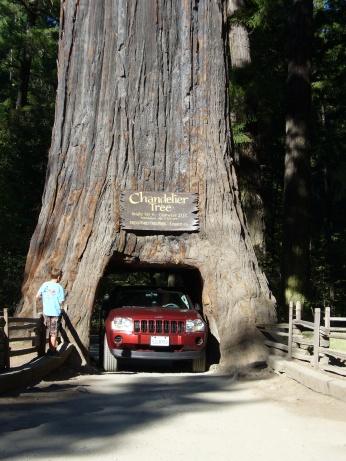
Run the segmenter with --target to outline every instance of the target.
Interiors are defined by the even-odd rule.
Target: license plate
[[[169,337],[167,336],[151,336],[150,343],[151,346],[169,346]]]

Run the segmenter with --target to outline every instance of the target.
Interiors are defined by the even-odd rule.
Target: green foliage
[[[233,139],[235,145],[240,145],[252,142],[250,135],[245,132],[246,123],[244,122],[242,123],[235,123],[232,125],[232,129]]]
[[[56,77],[56,64],[58,29],[57,17],[59,9],[59,1],[18,1],[0,0],[0,216],[0,304],[12,306],[19,300],[26,254],[39,211],[54,112]],[[17,107],[17,95],[23,76],[21,72],[23,60],[30,57],[29,82],[26,105]]]

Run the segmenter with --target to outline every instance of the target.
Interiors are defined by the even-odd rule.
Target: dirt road
[[[262,372],[237,381],[232,376],[220,376],[209,373],[197,375],[188,374],[123,372],[115,374],[81,376],[70,379],[43,383],[16,396],[0,398],[0,460],[55,460],[140,461],[203,460],[269,461],[278,459],[300,461],[346,461],[346,403],[317,394],[286,378]]]

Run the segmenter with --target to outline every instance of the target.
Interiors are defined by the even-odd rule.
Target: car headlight
[[[131,318],[115,317],[112,321],[111,326],[112,330],[116,330],[120,331],[131,332],[133,331],[133,321]]]
[[[205,331],[205,323],[200,319],[195,319],[193,320],[186,320],[186,332],[200,332]]]

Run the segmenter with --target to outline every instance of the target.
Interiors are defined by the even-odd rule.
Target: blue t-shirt
[[[38,295],[42,297],[43,311],[44,315],[51,316],[60,316],[61,312],[61,303],[65,300],[63,287],[58,283],[50,281],[42,284],[38,291]]]

